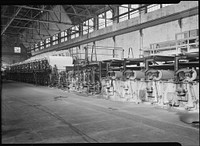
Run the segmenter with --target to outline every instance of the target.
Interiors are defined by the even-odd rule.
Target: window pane
[[[46,43],[49,43],[50,42],[50,38],[47,38],[46,41]]]
[[[139,4],[131,4],[131,8],[134,9],[135,9],[139,8]]]
[[[162,4],[162,7],[165,7],[171,5],[173,4]]]
[[[139,10],[137,10],[130,13],[130,18],[138,17],[139,15]]]
[[[53,41],[58,39],[58,34],[55,34],[52,39]]]
[[[125,8],[120,6],[119,9],[119,15],[123,14],[124,13],[128,12],[128,7],[128,5],[121,5],[127,7],[127,8]],[[124,15],[119,17],[119,22],[121,22],[128,19],[128,14]]]
[[[67,36],[67,31],[62,31],[61,33],[61,37]]]
[[[46,41],[46,48],[49,47],[50,47],[50,38],[47,38]]]
[[[160,9],[160,4],[154,4],[147,6],[147,11],[150,12]]]
[[[89,33],[93,32],[94,30],[94,19],[92,18],[90,19],[89,20]]]
[[[19,47],[14,47],[14,53],[21,53],[21,48]]]
[[[83,23],[83,35],[87,34],[88,33],[88,29],[89,21],[88,20],[84,22]]]
[[[107,26],[113,25],[113,19],[112,21],[113,15],[111,10],[110,10],[106,12],[106,15],[107,19],[106,20]]]
[[[44,42],[42,41],[40,41],[40,49],[44,49]]]
[[[99,25],[99,29],[106,27],[105,26],[105,15],[104,14],[100,14],[99,16],[98,14]]]

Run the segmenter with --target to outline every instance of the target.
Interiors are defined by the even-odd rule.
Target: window
[[[128,12],[128,4],[124,4],[124,5],[119,6],[119,15],[123,14],[124,13]],[[128,13],[119,17],[119,22],[121,22],[127,20],[128,20]]]
[[[160,4],[154,4],[147,6],[147,12],[150,12],[160,9]]]
[[[106,26],[114,25],[113,24],[113,19],[112,21],[113,15],[113,14],[111,10],[110,10],[106,12]]]
[[[61,33],[61,42],[63,42],[67,41],[67,30],[63,31]]]
[[[105,13],[101,13],[103,14],[99,14],[98,17],[98,23],[99,21],[98,29],[101,29],[105,27]]]
[[[21,53],[21,48],[19,47],[14,47],[14,53]]]
[[[76,26],[71,27],[71,37],[72,39],[78,37],[79,35],[79,26],[78,25]]]
[[[46,48],[49,47],[50,47],[50,38],[47,38],[46,41]]]
[[[58,34],[55,34],[52,38],[53,44],[51,45],[55,45],[58,44]]]
[[[162,4],[162,7],[165,7],[171,5],[173,4]]]
[[[92,18],[88,20],[88,25],[89,23],[88,29],[89,27],[89,33],[93,32],[94,30],[94,18]]]
[[[40,43],[40,49],[44,49],[44,42],[42,40]]]
[[[88,33],[88,29],[89,21],[85,21],[84,23],[83,21],[83,35],[87,34]]]
[[[136,10],[130,13],[130,18],[138,17],[139,15],[139,10]],[[130,5],[131,9],[129,10],[133,11],[131,10],[138,9],[139,8],[139,4],[132,4]]]
[[[88,19],[87,21],[83,22],[83,35],[90,33],[94,31],[94,18],[90,18],[92,19]]]
[[[35,44],[35,51],[39,51],[38,44]]]

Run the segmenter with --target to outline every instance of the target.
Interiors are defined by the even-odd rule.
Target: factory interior
[[[177,3],[161,4],[116,4],[82,5],[78,4],[44,5],[1,5],[1,130],[2,144],[29,144],[62,143],[175,143],[185,146],[199,146],[199,5],[198,1],[181,1]]]

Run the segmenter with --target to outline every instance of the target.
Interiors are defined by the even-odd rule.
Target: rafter
[[[90,17],[88,15],[78,14],[66,12],[64,12],[53,10],[44,9],[27,6],[21,5],[16,5],[16,6],[28,9],[32,9],[40,11],[42,11],[55,12],[60,13],[73,15],[77,15],[85,17]]]
[[[78,14],[76,10],[73,5],[70,5],[70,6],[73,10],[75,14]],[[83,19],[78,15],[76,15],[80,18],[81,22],[83,22]]]
[[[2,36],[3,34],[12,22],[16,17],[22,8],[18,8],[16,12],[12,17],[5,27],[1,33]]]
[[[91,14],[87,7],[84,5],[84,8],[85,6],[87,13],[88,11],[88,13],[91,18]]]
[[[56,14],[55,14],[55,12],[52,13],[54,14],[58,21],[61,22],[61,20],[60,21]],[[61,30],[60,27],[56,24],[56,27],[60,30]],[[50,14],[49,15],[53,19],[52,16]],[[49,13],[49,12],[48,12]]]
[[[56,24],[69,25],[73,25],[73,24],[65,22],[61,22],[48,20],[40,20],[32,18],[26,18],[18,17],[13,18],[15,19],[27,21],[32,21],[44,23],[51,23]],[[4,17],[10,17],[8,16],[1,16]]]
[[[36,30],[34,29],[40,30],[42,29],[29,27],[17,26],[10,26],[12,25],[8,26],[14,28],[27,29],[32,29]],[[54,29],[48,29],[48,31],[54,31],[58,32],[60,30]],[[5,26],[4,24],[3,26]],[[43,24],[43,23],[42,22],[42,24]]]
[[[33,17],[31,18],[36,18],[40,13],[38,13]],[[23,25],[25,26],[32,21],[30,21],[30,20]],[[21,29],[19,29],[18,31],[19,33]],[[32,12],[31,10],[31,14],[32,16]]]

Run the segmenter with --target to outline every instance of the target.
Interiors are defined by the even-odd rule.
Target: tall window
[[[88,20],[88,21],[89,26],[88,24],[89,33],[90,33],[94,31],[94,18],[92,18]]]
[[[101,29],[105,27],[105,19],[106,21],[105,13],[101,13],[103,14],[99,14],[98,17],[98,23],[99,21],[98,29]]]
[[[83,22],[83,35],[90,33],[94,31],[94,18],[90,18],[92,19],[88,19],[87,21]]]
[[[44,49],[44,42],[42,41],[40,41],[40,49]]]
[[[124,13],[128,12],[128,4],[124,4],[120,6],[119,7],[119,15],[123,14]],[[127,20],[128,20],[128,13],[119,17],[119,22],[121,22]]]
[[[63,42],[67,41],[67,30],[63,31],[61,33],[61,42]]]
[[[151,12],[157,10],[161,8],[161,5],[159,4],[154,4],[147,6],[147,12]]]
[[[51,44],[50,43],[50,38],[47,38],[46,41],[46,49],[48,46],[49,48]]]
[[[113,14],[111,10],[110,10],[106,12],[106,26],[114,25],[113,24],[113,19],[112,21],[113,15]]]
[[[55,34],[52,38],[53,43],[51,44],[55,45],[58,44],[58,34]]]
[[[138,17],[139,15],[139,10],[136,10],[130,13],[130,18]],[[131,11],[135,9],[138,9],[139,8],[139,4],[131,4],[130,6],[131,10],[130,8]]]
[[[78,37],[79,35],[79,26],[77,25],[72,27],[71,28],[71,37],[72,39]]]
[[[39,50],[38,45],[36,42],[35,47],[35,51],[38,51]]]
[[[84,22],[83,23],[83,35],[87,34],[88,33],[88,29],[89,21],[88,20]]]

